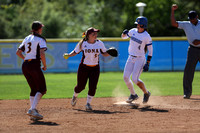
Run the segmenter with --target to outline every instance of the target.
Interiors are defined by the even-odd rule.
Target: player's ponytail
[[[88,32],[86,31],[85,33],[84,31],[82,35],[83,39],[81,39],[77,45],[79,45],[80,50],[82,47],[83,42],[88,40]]]
[[[41,38],[45,40],[45,42],[47,42],[45,37],[44,37],[41,35],[33,31],[33,35]]]
[[[80,40],[77,45],[79,45],[80,50],[82,47],[82,45],[85,40],[85,38],[84,38]]]
[[[43,27],[45,26],[39,21],[34,21],[32,24],[32,31],[30,31],[34,34],[33,35],[41,38],[45,40],[46,43],[46,38],[39,34],[38,35],[39,32],[37,31]]]

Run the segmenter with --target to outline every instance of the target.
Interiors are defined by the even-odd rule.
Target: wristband
[[[147,58],[147,62],[150,62],[152,57],[153,56],[148,56]]]

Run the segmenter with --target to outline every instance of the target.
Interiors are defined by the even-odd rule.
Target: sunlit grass
[[[148,90],[154,95],[160,96],[173,95],[183,95],[183,86],[182,88],[183,80],[183,72],[143,72],[140,78],[145,84]],[[46,81],[47,87],[47,94],[42,98],[71,98],[73,94],[77,81],[77,73],[63,73],[61,74],[45,74]],[[114,97],[124,95],[128,96],[130,93],[123,80],[123,72],[108,72],[106,73],[101,73],[98,84],[97,91],[95,97]],[[23,75],[0,75],[0,99],[28,99],[29,97],[30,89],[26,80]],[[193,84],[193,95],[200,95],[200,82],[197,80],[200,79],[200,72],[195,72]],[[86,86],[86,89],[80,93],[79,97],[87,97],[88,86]],[[138,95],[142,95],[142,91],[135,85],[134,86],[135,90]]]

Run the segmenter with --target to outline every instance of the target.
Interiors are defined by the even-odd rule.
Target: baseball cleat
[[[42,118],[36,118],[31,116],[30,119],[31,121],[35,121],[42,120]]]
[[[35,109],[29,109],[27,113],[27,115],[28,115],[35,118],[39,119],[43,119],[43,116],[39,114],[37,110]]]
[[[35,121],[37,121],[37,118],[31,116],[30,119],[30,120]]]
[[[86,111],[92,111],[92,108],[90,104],[88,102],[86,105]]]
[[[144,93],[143,104],[147,103],[151,94],[148,90],[148,92],[149,93],[145,94]]]
[[[73,96],[71,101],[71,105],[74,106],[75,106],[77,101],[77,97]]]
[[[32,114],[32,109],[29,109],[27,113],[27,115],[31,116]]]
[[[184,97],[182,98],[186,99],[190,99],[190,96],[192,95],[184,95]]]
[[[138,99],[139,98],[137,94],[133,95],[131,94],[127,100],[126,101],[127,103],[131,103],[133,101]]]

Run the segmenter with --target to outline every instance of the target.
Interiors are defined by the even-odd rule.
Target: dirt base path
[[[86,112],[85,109],[86,98],[79,98],[76,106],[72,107],[70,103],[72,99],[42,99],[39,105],[38,104],[38,109],[45,119],[35,122],[30,120],[26,113],[29,108],[29,100],[0,100],[0,133],[8,133],[6,132],[15,133],[17,132],[22,133],[35,132],[49,133],[53,132],[64,133],[106,133],[110,132],[117,133],[138,133],[136,132],[145,133],[143,132],[154,133],[199,133],[200,131],[200,96],[194,96],[190,99],[183,99],[182,96],[169,96],[163,97],[155,96],[151,96],[148,104],[144,105],[142,103],[142,97],[140,97],[134,105],[128,105],[124,104],[125,98],[94,98],[92,102],[93,112]]]

